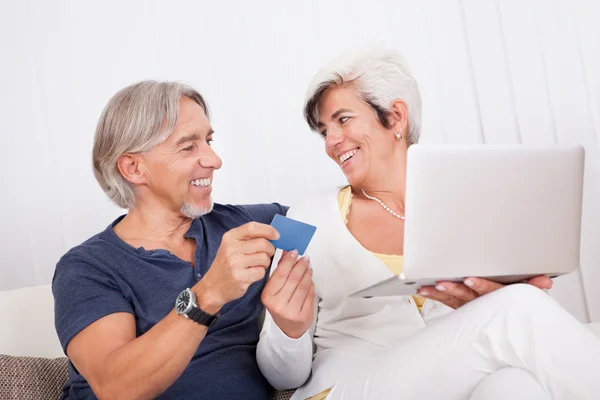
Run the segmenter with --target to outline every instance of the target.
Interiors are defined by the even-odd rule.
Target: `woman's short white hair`
[[[105,193],[119,206],[123,208],[129,208],[136,204],[136,195],[133,185],[124,178],[119,171],[117,165],[118,160],[123,154],[145,152],[166,140],[174,130],[178,116],[180,99],[185,96],[193,100],[202,107],[207,117],[209,117],[207,105],[202,97],[196,90],[183,84],[172,82],[161,82],[146,80],[129,86],[121,90],[111,98],[100,117],[95,134],[92,157],[94,175]]]
[[[419,88],[406,60],[401,54],[393,50],[384,48],[380,48],[373,50],[347,53],[334,60],[316,74],[308,88],[304,105],[304,117],[312,130],[317,131],[319,120],[318,110],[320,101],[325,92],[331,88],[347,86],[355,87],[360,97],[374,109],[381,124],[386,128],[390,128],[389,114],[392,102],[399,99],[404,101],[408,108],[408,131],[406,138],[409,145],[418,142],[421,129],[421,115],[422,103]]]

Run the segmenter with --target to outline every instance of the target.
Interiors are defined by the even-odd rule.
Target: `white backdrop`
[[[600,27],[600,4],[595,0],[455,0],[233,1],[90,1],[0,0],[0,158],[2,195],[0,199],[1,238],[0,290],[51,282],[55,262],[64,252],[107,226],[121,211],[111,204],[92,177],[90,155],[95,124],[105,103],[117,90],[138,80],[151,78],[182,81],[198,88],[209,101],[216,133],[215,147],[225,165],[215,176],[214,194],[218,202],[244,203],[277,201],[286,204],[307,192],[343,182],[343,176],[325,156],[321,140],[309,131],[301,116],[304,91],[313,73],[337,53],[363,43],[384,43],[399,48],[408,57],[418,79],[424,99],[424,142],[461,143],[582,143],[587,149],[581,276],[577,273],[557,280],[552,294],[580,320],[600,320]]]

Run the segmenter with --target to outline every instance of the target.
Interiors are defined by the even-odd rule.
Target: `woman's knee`
[[[494,292],[484,296],[481,298],[485,298],[489,296],[489,300],[499,306],[512,309],[516,308],[521,309],[526,309],[529,307],[536,309],[543,305],[552,304],[554,301],[545,291],[534,286],[527,284],[511,284],[513,285],[508,285]]]
[[[479,384],[471,396],[469,400],[490,400],[519,399],[542,400],[549,400],[551,397],[531,374],[523,369],[506,367],[491,374]]]

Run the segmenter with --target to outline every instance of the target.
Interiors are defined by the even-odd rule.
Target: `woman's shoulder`
[[[314,215],[321,214],[332,208],[337,209],[338,195],[342,190],[350,186],[344,185],[342,186],[334,186],[307,194],[304,196],[291,203],[288,214],[292,219],[294,216],[307,216],[309,217]]]

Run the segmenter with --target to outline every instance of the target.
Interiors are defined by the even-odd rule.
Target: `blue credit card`
[[[277,248],[287,251],[298,250],[299,255],[303,255],[311,240],[316,230],[316,227],[287,217],[277,214],[273,219],[271,224],[280,234],[280,239],[269,241]]]

